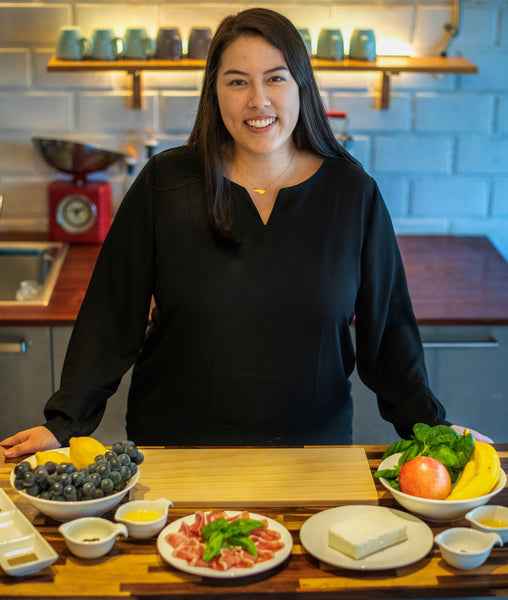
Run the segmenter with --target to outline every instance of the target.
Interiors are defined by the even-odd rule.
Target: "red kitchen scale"
[[[33,138],[32,142],[48,164],[60,171],[71,175],[71,178],[52,181],[48,184],[49,224],[49,240],[73,243],[95,243],[104,241],[112,221],[112,211],[111,186],[109,182],[104,180],[86,180],[89,174],[106,169],[118,161],[125,158],[125,154],[74,142],[47,138]]]

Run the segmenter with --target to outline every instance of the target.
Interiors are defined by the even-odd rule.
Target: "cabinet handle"
[[[474,349],[485,348],[494,349],[499,347],[499,341],[493,338],[482,341],[434,341],[423,342],[423,347],[427,349]]]
[[[0,353],[24,353],[27,349],[27,345],[26,341],[22,340],[17,342],[0,342]]]

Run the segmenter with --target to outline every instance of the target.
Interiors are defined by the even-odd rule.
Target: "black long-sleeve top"
[[[235,231],[241,247],[232,250],[216,243],[208,229],[202,181],[197,165],[186,146],[161,153],[152,158],[126,195],[105,241],[72,334],[62,373],[61,386],[45,406],[46,425],[63,444],[73,435],[89,435],[99,423],[108,397],[115,391],[123,374],[134,364],[127,409],[127,434],[138,444],[204,445],[325,444],[351,444],[353,407],[348,379],[356,362],[349,326],[355,318],[356,356],[360,378],[377,394],[380,415],[393,423],[400,436],[409,436],[414,422],[444,423],[445,411],[429,389],[420,338],[391,221],[375,182],[359,167],[342,158],[327,158],[312,177],[300,184],[280,190],[267,225],[263,223],[246,189],[231,182]],[[157,305],[146,333],[152,294]]]

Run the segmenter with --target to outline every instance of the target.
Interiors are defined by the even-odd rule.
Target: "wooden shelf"
[[[474,74],[478,72],[478,68],[468,60],[462,57],[420,57],[398,56],[380,56],[374,61],[365,61],[345,59],[341,61],[334,61],[312,58],[311,62],[315,71],[354,71],[377,72],[381,74],[381,85],[378,108],[383,109],[389,108],[390,100],[390,77],[405,72],[439,74]],[[141,77],[142,71],[178,71],[201,70],[206,66],[204,60],[186,58],[176,61],[164,60],[160,59],[99,61],[92,60],[74,61],[60,60],[52,56],[47,66],[47,71],[52,72],[116,71],[124,71],[132,76],[132,108],[141,109]]]

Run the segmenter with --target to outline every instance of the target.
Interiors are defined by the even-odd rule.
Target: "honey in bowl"
[[[508,523],[499,519],[490,519],[486,518],[484,519],[478,519],[478,523],[479,523],[484,526],[495,528],[504,528],[508,527]]]
[[[153,521],[159,519],[162,515],[152,510],[141,509],[135,510],[127,513],[123,515],[123,519],[128,520],[135,522],[148,522]]]

